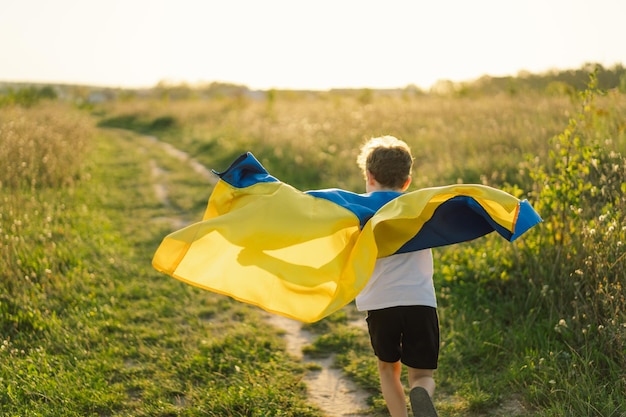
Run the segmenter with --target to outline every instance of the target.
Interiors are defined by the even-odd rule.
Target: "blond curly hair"
[[[361,169],[366,180],[368,171],[381,186],[392,189],[398,189],[402,188],[408,178],[410,177],[414,158],[408,145],[403,141],[393,136],[388,135],[369,139],[361,148],[359,156],[357,158],[357,164]]]

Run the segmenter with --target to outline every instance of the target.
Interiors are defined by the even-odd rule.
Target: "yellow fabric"
[[[510,194],[493,188],[474,185],[452,185],[450,186],[426,188],[405,194],[382,207],[370,221],[369,227],[375,228],[375,237],[380,257],[386,257],[396,252],[400,247],[420,230],[424,223],[430,219],[437,208],[446,201],[454,197],[461,195],[472,197],[481,205],[494,221],[506,229],[512,232],[517,214],[519,200]]]
[[[358,218],[350,211],[330,201],[308,195],[282,182],[258,183],[245,188],[236,188],[221,180],[213,192],[203,220],[166,236],[153,257],[153,265],[156,269],[190,284],[258,306],[268,311],[306,322],[316,321],[339,309],[354,299],[370,277],[377,258],[391,255],[419,231],[440,204],[457,195],[473,196],[496,222],[509,230],[513,230],[519,200],[508,194],[488,187],[461,185],[425,189],[407,193],[386,204],[360,229]]]

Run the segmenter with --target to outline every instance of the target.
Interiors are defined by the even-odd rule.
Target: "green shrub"
[[[57,100],[58,95],[52,86],[44,86],[39,88],[32,86],[15,89],[11,88],[4,92],[0,92],[0,107],[11,105],[16,105],[24,107],[30,107],[35,105],[44,100]]]
[[[600,94],[592,74],[589,88],[580,94],[580,111],[570,118],[567,128],[550,140],[551,148],[546,159],[533,157],[520,168],[530,176],[534,186],[528,197],[544,221],[512,245],[493,238],[444,251],[440,260],[444,287],[440,296],[445,326],[449,326],[442,350],[443,363],[453,368],[479,366],[486,363],[491,367],[504,367],[510,370],[508,383],[521,388],[531,403],[543,409],[541,415],[615,415],[626,410],[623,394],[626,388],[626,252],[623,244],[626,240],[626,160],[618,151],[621,139],[610,118],[620,117],[617,108],[597,108],[595,98]],[[498,380],[493,383],[504,391],[503,380]]]
[[[157,116],[153,118],[144,114],[136,113],[132,113],[130,114],[126,114],[118,115],[102,119],[98,124],[99,127],[120,128],[147,134],[153,134],[158,133],[162,134],[177,127],[178,123],[175,117],[168,115]]]

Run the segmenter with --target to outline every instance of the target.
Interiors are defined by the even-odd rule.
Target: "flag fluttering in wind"
[[[374,268],[376,259],[400,253],[454,244],[478,238],[494,231],[509,241],[514,240],[541,221],[540,217],[526,200],[520,200],[505,192],[483,185],[455,185],[427,188],[405,193],[382,191],[362,195],[337,189],[302,192],[270,175],[251,153],[242,154],[226,171],[217,174],[220,178],[212,193],[203,220],[165,236],[153,257],[154,268],[184,282],[258,306],[268,311],[305,322],[314,322],[336,311],[354,299],[367,282]]]

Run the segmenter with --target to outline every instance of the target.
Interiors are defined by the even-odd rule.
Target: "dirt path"
[[[288,353],[308,363],[314,364],[321,370],[309,372],[304,379],[308,389],[310,400],[324,411],[328,417],[342,417],[346,416],[357,417],[365,417],[369,415],[362,411],[368,409],[366,401],[369,394],[361,390],[338,369],[332,367],[334,360],[333,356],[321,359],[313,359],[303,355],[302,348],[312,343],[314,339],[314,335],[303,329],[300,322],[277,315],[268,315],[269,323],[280,329],[284,330]]]
[[[361,390],[338,369],[333,368],[334,357],[319,359],[314,359],[304,356],[302,352],[303,347],[312,343],[315,336],[303,329],[301,323],[278,315],[267,314],[267,319],[270,324],[284,331],[284,336],[288,353],[298,359],[316,365],[307,374],[304,379],[307,386],[310,401],[317,406],[329,417],[365,417],[369,416],[362,411],[368,408],[366,402],[368,394]],[[186,153],[152,136],[144,136],[151,146],[159,146],[168,154],[187,164],[199,175],[208,180],[212,184],[217,183],[217,177],[209,170]],[[162,179],[168,173],[159,166],[155,159],[149,160],[155,195],[165,207],[171,207],[167,187]],[[182,220],[177,218],[169,218],[175,229],[185,226]]]

